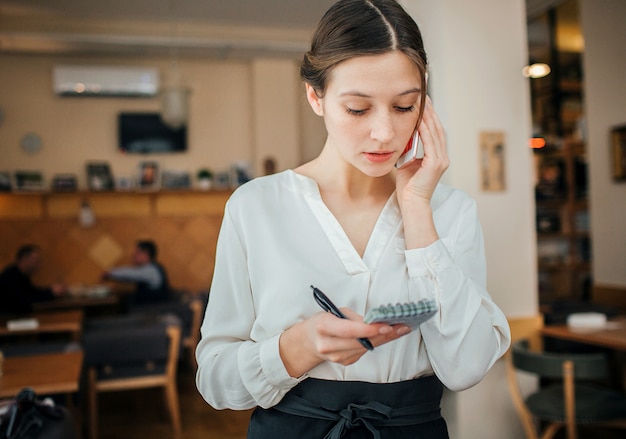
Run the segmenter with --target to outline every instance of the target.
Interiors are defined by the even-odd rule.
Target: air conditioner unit
[[[55,66],[53,70],[53,87],[55,94],[63,96],[120,96],[127,97],[131,96],[146,97],[155,96],[159,90],[158,68],[135,67],[83,66]]]

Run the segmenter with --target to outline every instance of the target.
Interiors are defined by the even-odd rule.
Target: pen
[[[313,290],[313,294],[316,301],[320,306],[324,310],[331,313],[337,317],[344,319],[348,319],[334,304],[322,291],[312,285],[310,286]],[[372,351],[374,347],[368,338],[358,338],[358,340],[366,349]]]

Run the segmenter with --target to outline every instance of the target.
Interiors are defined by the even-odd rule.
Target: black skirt
[[[431,376],[414,380],[383,384],[352,381],[332,381],[309,378],[301,382],[288,393],[279,404],[268,409],[257,408],[252,415],[248,431],[248,439],[372,439],[449,439],[446,423],[440,412],[440,403],[444,387],[435,376]]]

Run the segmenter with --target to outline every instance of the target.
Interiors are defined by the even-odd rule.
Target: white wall
[[[460,0],[407,0],[403,2],[421,28],[430,62],[430,88],[435,106],[446,129],[451,166],[445,178],[446,182],[464,190],[477,200],[487,250],[488,287],[493,298],[508,316],[534,315],[537,311],[536,239],[534,230],[534,199],[532,173],[532,154],[527,146],[531,128],[528,84],[520,73],[527,60],[525,1],[478,0],[471,2]],[[514,412],[505,383],[504,366],[502,359],[480,384],[464,392],[457,393],[447,392],[443,405],[444,413],[449,421],[450,436],[456,439],[523,438],[521,427]],[[479,134],[483,130],[504,132],[506,140],[505,166],[506,190],[502,192],[485,192],[480,189]]]
[[[612,162],[609,135],[611,127],[626,124],[626,27],[623,22],[626,15],[626,3],[622,0],[605,0],[601,2],[590,0],[581,0],[581,17],[585,42],[585,49],[583,61],[584,73],[585,106],[587,116],[591,214],[592,264],[594,283],[598,285],[626,288],[626,182],[613,182],[612,177]]]
[[[252,61],[252,71],[253,91],[251,105],[253,112],[253,158],[258,175],[262,175],[263,161],[267,158],[273,158],[280,169],[293,168],[299,164],[301,152],[299,145],[300,119],[297,93],[304,93],[299,85],[297,64],[292,60],[276,60],[262,59]]]
[[[85,188],[85,163],[89,160],[104,160],[109,162],[116,177],[136,177],[139,162],[143,160],[157,160],[163,169],[189,171],[193,176],[200,167],[208,167],[216,171],[227,171],[233,162],[244,161],[251,162],[259,174],[261,167],[257,166],[266,155],[277,156],[279,170],[296,166],[303,160],[301,125],[310,133],[317,129],[322,133],[312,137],[307,144],[310,150],[323,142],[323,128],[312,111],[299,103],[300,95],[305,93],[299,81],[297,60],[279,59],[257,59],[252,61],[220,60],[207,58],[181,59],[179,63],[183,82],[191,88],[188,134],[189,148],[186,153],[144,155],[122,154],[117,148],[117,114],[122,111],[160,111],[160,98],[76,97],[58,97],[52,92],[52,68],[57,64],[151,66],[167,72],[169,64],[167,59],[149,56],[133,58],[41,56],[0,54],[0,105],[6,114],[0,126],[0,171],[41,170],[48,183],[55,173],[77,173],[80,187]],[[43,148],[35,155],[25,153],[20,147],[21,138],[28,132],[35,132],[42,138]]]

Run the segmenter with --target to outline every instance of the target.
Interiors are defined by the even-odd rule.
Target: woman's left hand
[[[413,161],[397,171],[396,184],[396,191],[401,209],[404,203],[424,202],[429,203],[433,193],[442,176],[449,166],[450,162],[447,154],[445,134],[443,127],[433,107],[431,99],[427,95],[424,113],[418,129],[424,148],[424,157]]]

